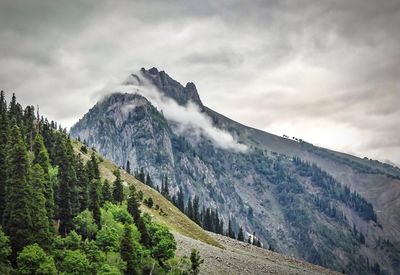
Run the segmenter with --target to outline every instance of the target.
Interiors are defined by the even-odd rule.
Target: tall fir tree
[[[48,248],[51,240],[50,228],[49,221],[46,209],[45,188],[44,184],[45,180],[45,174],[42,168],[39,164],[35,164],[31,170],[31,185],[32,183],[31,203],[32,231],[32,242],[39,244],[43,248]]]
[[[107,202],[112,202],[113,200],[112,194],[111,191],[111,187],[109,182],[107,179],[103,182],[102,189],[102,201],[103,203],[109,201]]]
[[[132,216],[136,225],[138,225],[138,223],[141,217],[140,214],[141,214],[140,207],[140,203],[134,186],[132,184],[130,187],[130,192],[129,197],[127,203],[127,207],[128,211]]]
[[[183,212],[185,212],[184,199],[184,195],[181,187],[179,187],[179,190],[177,196],[177,205],[178,209],[179,209]]]
[[[242,241],[243,243],[244,240],[244,236],[243,229],[244,228],[240,227],[239,232],[237,238],[238,241]]]
[[[13,93],[9,106],[8,115],[8,120],[10,121],[14,121],[17,125],[21,134],[22,138],[24,136],[23,123],[23,111],[21,105],[17,102],[15,94]]]
[[[23,122],[25,133],[25,140],[27,145],[32,151],[33,141],[36,131],[35,122],[35,111],[33,106],[26,106],[23,116]]]
[[[134,242],[133,236],[132,229],[130,225],[126,224],[124,227],[124,232],[121,240],[120,249],[120,254],[123,261],[126,262],[126,267],[125,274],[128,275],[133,275],[138,274],[137,267],[138,262],[139,260],[137,256],[138,250],[137,252],[137,247]]]
[[[46,210],[49,221],[51,232],[53,227],[52,223],[54,215],[54,190],[53,183],[51,180],[49,173],[49,169],[51,168],[49,155],[47,150],[44,144],[42,136],[38,133],[35,137],[33,144],[33,150],[34,156],[33,165],[38,164],[43,170],[44,175],[43,184],[43,194],[45,198]]]
[[[193,206],[192,201],[190,195],[188,199],[187,207],[186,210],[187,208],[186,214],[189,218],[193,220]]]
[[[200,208],[199,203],[199,198],[196,194],[193,201],[193,220],[198,224],[200,224],[200,216],[199,209],[200,211],[199,206]]]
[[[137,227],[141,235],[140,242],[144,247],[149,248],[151,244],[150,234],[147,227],[143,217],[141,217],[138,222]]]
[[[169,191],[169,185],[167,176],[165,176],[162,182],[161,194],[166,198],[168,199],[170,198]]]
[[[17,253],[26,245],[29,244],[31,237],[32,221],[30,205],[31,207],[31,196],[32,192],[31,187],[28,182],[29,178],[29,171],[30,167],[27,150],[25,144],[18,126],[14,125],[12,128],[7,147],[7,173],[5,201],[5,209],[3,215],[3,225],[5,233],[10,237],[10,243],[13,251],[12,258],[15,261]]]
[[[33,164],[39,164],[42,168],[45,174],[46,173],[47,173],[50,166],[50,160],[48,152],[44,144],[43,138],[41,134],[37,134],[35,137],[33,144],[33,149],[34,157]]]
[[[77,181],[78,195],[79,206],[80,210],[79,212],[81,212],[88,208],[89,198],[89,182],[88,171],[85,166],[83,162],[83,160],[80,154],[79,154],[77,159],[76,170]]]
[[[210,208],[207,208],[205,214],[205,221],[204,225],[205,229],[210,231],[211,230],[212,220],[211,216],[211,212]]]
[[[143,166],[140,170],[140,173],[139,171],[137,179],[142,182],[145,183],[145,174]]]
[[[5,190],[7,174],[6,158],[7,152],[7,148],[6,148],[8,137],[8,124],[7,107],[7,103],[5,99],[4,91],[1,91],[0,96],[0,220],[3,215],[5,204]]]
[[[218,234],[219,234],[223,235],[224,233],[224,223],[222,217],[220,220],[219,226],[219,230]]]
[[[69,140],[65,138],[62,133],[57,133],[55,146],[56,150],[56,163],[59,168],[58,176],[59,180],[57,193],[57,211],[58,209],[57,217],[59,220],[59,232],[62,236],[66,236],[72,228],[72,219],[79,211],[79,207],[76,184],[77,179],[74,167],[74,159],[73,150]]]
[[[131,169],[129,160],[127,160],[126,165],[126,169],[125,169],[128,174],[132,173],[131,172]]]
[[[101,226],[101,221],[100,202],[100,180],[92,180],[91,184],[90,185],[89,196],[90,200],[89,201],[89,209],[92,213],[94,219],[99,229]]]
[[[94,152],[92,152],[90,160],[87,163],[88,175],[88,179],[90,183],[93,179],[100,179],[100,173],[96,156]]]
[[[115,203],[121,204],[124,198],[123,189],[123,184],[121,179],[121,175],[119,170],[115,170],[114,173],[114,174],[116,178],[113,185],[113,199]]]

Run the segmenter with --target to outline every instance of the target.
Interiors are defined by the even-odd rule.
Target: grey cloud
[[[182,62],[191,65],[213,66],[217,66],[228,67],[240,65],[243,61],[243,57],[239,54],[234,52],[230,52],[229,49],[222,49],[217,51],[209,53],[193,53],[186,56],[182,58]]]
[[[183,0],[169,1],[114,1],[108,0],[96,1],[2,0],[0,7],[0,88],[17,94],[23,103],[39,104],[43,113],[69,126],[89,109],[107,87],[139,68],[155,66],[166,71],[179,82],[195,81],[204,104],[243,123],[280,134],[296,130],[325,146],[340,150],[350,150],[361,155],[400,162],[399,126],[400,68],[397,63],[400,58],[400,2],[396,0],[301,1],[187,1]],[[334,133],[334,128],[346,137],[339,145],[325,133]]]

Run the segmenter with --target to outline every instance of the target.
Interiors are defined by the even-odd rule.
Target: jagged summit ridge
[[[185,87],[177,81],[173,79],[164,71],[160,71],[154,67],[146,71],[146,69],[141,67],[140,73],[160,90],[163,93],[167,96],[174,99],[178,104],[183,105],[187,105],[188,102],[191,101],[195,103],[202,108],[203,106],[202,102],[200,98],[195,85],[193,82],[188,82]]]

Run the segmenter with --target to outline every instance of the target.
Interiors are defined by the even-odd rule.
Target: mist
[[[165,96],[148,80],[139,72],[131,75],[123,82],[124,83],[111,90],[118,92],[136,93],[141,95],[148,99],[164,116],[168,121],[172,122],[171,125],[178,134],[187,138],[190,142],[195,143],[201,140],[202,137],[209,139],[215,147],[236,152],[244,153],[249,149],[246,145],[238,143],[230,133],[214,126],[210,117],[200,111],[199,106],[192,102],[190,102],[185,106],[180,105],[173,99]],[[123,112],[128,112],[136,106],[129,103],[124,106]]]

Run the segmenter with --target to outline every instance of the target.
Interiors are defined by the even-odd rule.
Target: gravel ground
[[[174,233],[177,243],[178,251],[178,255],[189,255],[192,248],[197,249],[204,260],[204,264],[201,267],[201,274],[249,274],[253,275],[260,274],[339,274],[319,266],[314,265],[289,257],[283,256],[280,254],[263,249],[219,235],[211,233],[208,233],[220,242],[226,249],[221,249],[201,242],[182,235],[178,233]]]

